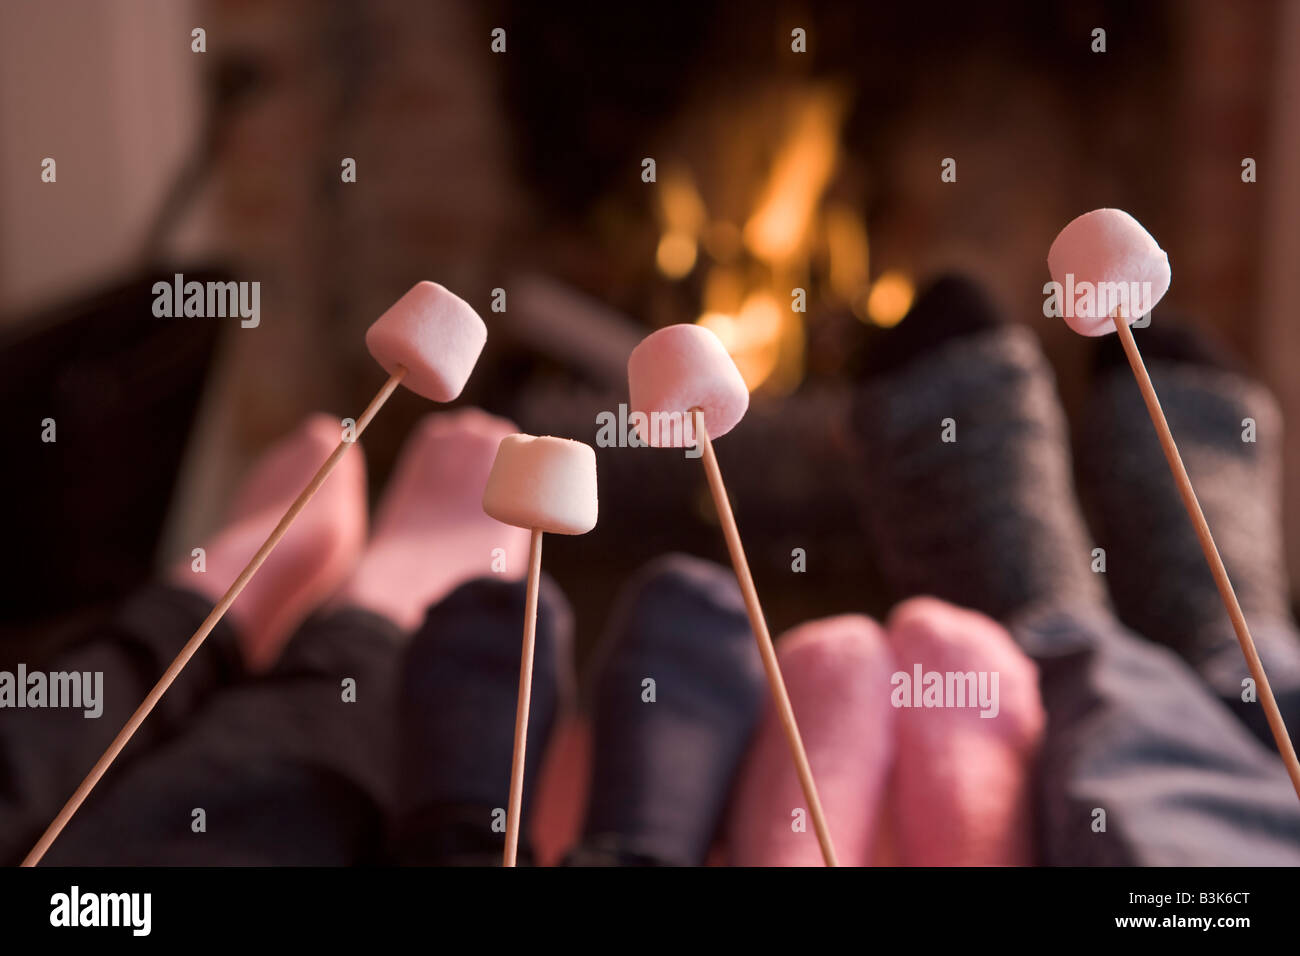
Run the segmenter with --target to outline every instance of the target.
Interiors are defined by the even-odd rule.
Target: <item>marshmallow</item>
[[[697,406],[703,410],[705,424],[711,439],[724,435],[740,421],[748,407],[749,393],[741,374],[720,340],[712,331],[694,324],[678,324],[661,329],[647,336],[632,352],[628,360],[629,400],[630,412],[643,412],[646,418],[635,423],[642,439],[654,447],[680,447],[693,444],[693,430],[676,425],[677,419],[663,417],[664,413],[686,413]]]
[[[1117,306],[1122,306],[1130,324],[1151,310],[1169,289],[1171,274],[1167,255],[1138,221],[1122,210],[1106,208],[1085,213],[1068,223],[1052,243],[1048,256],[1049,272],[1062,289],[1061,302],[1064,321],[1075,331],[1086,336],[1100,336],[1117,330],[1112,316]]]
[[[486,341],[487,331],[484,323],[469,305],[440,285],[426,280],[415,285],[371,325],[366,334],[366,345],[377,362],[391,375],[400,364],[408,369],[402,384],[417,394],[437,402],[450,402],[459,395],[470,375]]]
[[[483,509],[490,517],[513,526],[569,535],[586,533],[596,525],[598,510],[595,454],[591,446],[581,442],[559,438],[512,434],[501,440],[484,492]]]

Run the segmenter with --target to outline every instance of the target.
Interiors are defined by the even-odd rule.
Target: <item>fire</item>
[[[774,266],[787,265],[806,255],[811,223],[822,194],[838,163],[838,136],[843,113],[843,98],[829,87],[812,90],[806,97],[778,154],[756,210],[745,225],[743,234],[746,247],[759,259]]]
[[[698,324],[715,332],[735,361],[749,389],[783,394],[796,388],[804,375],[805,313],[794,310],[794,289],[801,288],[810,303],[820,294],[823,303],[850,308],[857,318],[884,326],[896,324],[908,310],[915,292],[909,277],[900,271],[888,271],[871,283],[868,233],[861,213],[842,199],[823,201],[841,161],[839,138],[847,103],[844,94],[832,85],[809,87],[795,98],[782,141],[743,228],[722,217],[711,217],[688,169],[666,170],[659,189],[660,237],[656,252],[656,266],[665,277],[679,281],[694,273],[705,259]]]
[[[722,340],[723,345],[734,360],[751,393],[770,378],[776,368],[781,356],[780,344],[784,321],[780,305],[775,296],[767,291],[757,291],[746,298],[736,316],[721,312],[704,312],[695,324],[704,326]]]
[[[667,169],[658,193],[660,201],[660,214],[663,230],[656,252],[656,262],[660,271],[669,279],[682,279],[694,269],[698,255],[698,240],[707,218],[704,204],[688,171],[680,168]]]
[[[829,283],[832,291],[839,301],[851,303],[860,297],[869,284],[869,245],[867,231],[860,217],[842,203],[828,206],[824,215],[825,231],[829,260]]]

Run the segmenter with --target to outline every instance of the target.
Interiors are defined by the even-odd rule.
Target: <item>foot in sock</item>
[[[485,578],[464,583],[431,609],[403,659],[399,696],[399,786],[392,844],[395,861],[409,865],[495,865],[501,861],[512,761],[525,598],[525,584]],[[520,862],[533,860],[528,835],[535,787],[555,716],[572,692],[571,612],[559,589],[545,576],[540,588],[525,767]]]
[[[855,614],[810,622],[782,636],[777,643],[778,657],[840,865],[865,866],[872,863],[881,821],[882,804],[894,750],[895,711],[890,705],[890,677],[897,669],[881,628],[872,620]],[[735,800],[728,818],[727,848],[730,863],[740,866],[822,866],[824,861],[782,726],[770,702],[737,783]]]
[[[517,430],[512,423],[472,408],[429,415],[419,424],[407,442],[379,506],[371,539],[354,573],[340,593],[337,603],[361,607],[389,618],[405,630],[415,630],[429,607],[467,580],[492,573],[503,580],[517,580],[525,575],[529,531],[504,525],[483,513],[482,494],[501,438]]]
[[[1097,373],[1080,429],[1080,468],[1085,505],[1107,556],[1107,581],[1121,618],[1137,632],[1178,652],[1267,741],[1272,741],[1260,704],[1241,700],[1247,665],[1123,353],[1108,339],[1098,357]],[[1290,730],[1300,723],[1300,642],[1288,611],[1288,589],[1281,534],[1281,414],[1273,398],[1206,338],[1167,320],[1135,333],[1167,419]],[[1247,418],[1254,421],[1254,441],[1246,441]]]
[[[1089,568],[1091,546],[1074,500],[1066,426],[1049,366],[1028,329],[1002,323],[978,286],[961,278],[944,278],[925,291],[899,326],[884,337],[854,404],[854,427],[864,453],[863,480],[866,524],[887,581],[898,597],[929,593],[1002,620],[1020,609],[1043,602],[1105,603],[1105,594]]]
[[[365,462],[359,446],[349,450],[230,608],[229,617],[237,629],[241,652],[251,670],[269,668],[298,624],[321,604],[353,568],[366,536]],[[178,587],[198,591],[215,603],[221,598],[342,438],[341,422],[322,413],[309,417],[298,429],[275,444],[261,457],[234,497],[227,525],[205,549],[205,571],[197,574],[188,559],[173,567],[168,579]]]
[[[592,774],[581,844],[568,857],[573,865],[703,865],[719,827],[732,783],[760,715],[765,689],[761,662],[733,573],[718,566],[685,556],[671,556],[648,565],[621,595],[610,629],[594,660],[591,700],[593,731]]]
[[[930,598],[915,598],[898,605],[891,614],[885,630],[899,672],[908,677],[893,688],[897,750],[890,795],[892,839],[900,864],[920,866],[970,866],[1029,865],[1034,862],[1032,805],[1035,761],[1045,726],[1036,668],[1002,627],[983,615]],[[953,699],[939,698],[944,707],[925,706],[925,690],[931,673],[942,675],[945,696],[951,683]],[[917,668],[923,676],[921,688],[914,687]]]

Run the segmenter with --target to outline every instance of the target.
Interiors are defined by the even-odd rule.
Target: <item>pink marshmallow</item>
[[[595,451],[585,443],[559,438],[512,434],[502,439],[484,490],[483,509],[490,517],[509,525],[567,535],[583,534],[595,527],[598,512]]]
[[[423,280],[415,285],[371,325],[366,334],[366,344],[373,357],[391,375],[400,364],[408,370],[401,384],[415,393],[437,402],[450,402],[459,395],[470,375],[485,344],[487,333],[485,324],[469,305],[439,284]]]
[[[1063,289],[1061,300],[1064,321],[1076,332],[1091,337],[1117,331],[1112,316],[1117,306],[1122,306],[1130,324],[1151,310],[1170,287],[1171,273],[1167,255],[1139,222],[1123,210],[1104,208],[1086,213],[1067,223],[1049,248],[1048,265],[1052,277]],[[1090,287],[1092,295],[1079,302],[1079,294]]]
[[[661,329],[649,335],[633,351],[628,360],[629,406],[631,412],[644,412],[649,420],[636,422],[641,438],[653,447],[681,447],[694,444],[693,428],[674,427],[665,415],[682,414],[701,407],[710,438],[715,439],[727,433],[742,419],[748,407],[749,392],[737,367],[716,335],[707,329],[693,324],[678,324]]]

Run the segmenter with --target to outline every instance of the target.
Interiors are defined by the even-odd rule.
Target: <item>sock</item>
[[[1031,865],[1034,861],[1032,801],[1035,781],[1034,766],[1046,725],[1038,687],[1037,669],[1002,627],[982,615],[929,598],[914,598],[896,607],[887,624],[887,636],[900,672],[909,678],[892,689],[894,702],[914,705],[898,707],[896,717],[897,754],[891,788],[894,849],[902,865],[929,866]],[[942,675],[944,707],[915,706],[916,696],[927,691],[930,672]],[[918,664],[923,676],[919,691],[914,682]],[[975,686],[961,675],[975,674]],[[946,697],[949,679],[954,697]]]
[[[929,284],[918,297],[903,322],[882,336],[863,362],[864,371],[872,375],[881,374],[900,367],[927,352],[937,342],[998,328],[1005,322],[979,284],[956,274],[942,275]]]
[[[736,773],[759,716],[766,691],[761,662],[732,571],[693,558],[674,556],[651,563],[629,584],[619,600],[611,628],[597,653],[592,697],[593,725],[592,774],[582,844],[568,857],[571,864],[628,863],[695,866],[705,862]]]
[[[463,585],[430,610],[403,660],[399,696],[399,782],[397,816],[392,844],[398,863],[419,865],[498,865],[504,848],[505,811],[508,804],[526,594],[524,583],[480,578]],[[560,590],[544,576],[539,594],[519,849],[521,863],[532,860],[528,834],[533,793],[558,706],[572,690],[571,613]]]
[[[418,626],[428,608],[465,581],[492,573],[510,581],[525,576],[530,532],[497,522],[482,511],[482,494],[501,438],[517,430],[513,424],[472,408],[457,411],[428,415],[416,428],[406,443],[378,509],[371,539],[355,571],[339,595],[339,603],[361,607],[389,618],[407,631]]]
[[[349,450],[227,612],[237,631],[241,653],[252,670],[264,670],[276,660],[284,643],[302,621],[323,602],[353,568],[366,534],[365,461],[359,446]],[[269,448],[242,483],[230,508],[228,523],[205,549],[206,572],[196,573],[189,558],[178,563],[168,575],[172,584],[199,592],[215,603],[220,599],[340,441],[343,432],[339,421],[321,413],[308,417],[298,429]]]
[[[1195,365],[1243,376],[1248,374],[1235,355],[1221,342],[1211,336],[1177,320],[1162,316],[1162,320],[1145,328],[1132,330],[1145,362],[1156,360],[1174,363]],[[1113,369],[1120,368],[1131,375],[1131,368],[1118,335],[1107,335],[1098,339],[1093,365],[1094,375],[1099,377]]]
[[[897,668],[879,625],[860,615],[845,615],[807,623],[781,637],[777,644],[779,660],[840,865],[870,866],[879,830],[881,805],[894,752],[894,712],[889,703],[890,676]],[[741,866],[821,866],[825,864],[785,734],[769,696],[766,712],[739,779],[734,805],[729,814],[728,845],[730,863]]]
[[[882,369],[861,387],[855,400],[854,427],[861,443],[865,522],[886,580],[899,597],[929,593],[1002,619],[1014,611],[1044,601],[1105,602],[1104,592],[1089,569],[1091,546],[1075,504],[1064,416],[1055,393],[1053,376],[1030,331],[1017,326],[988,324],[990,308],[969,284],[955,287],[953,280],[922,296],[893,333],[905,333],[913,347],[890,349],[896,364]]]
[[[1248,668],[1126,359],[1103,355],[1080,429],[1082,490],[1100,543],[1107,550],[1107,581],[1120,616],[1135,631],[1180,653],[1270,747],[1272,739],[1259,702],[1241,700]],[[1240,602],[1288,728],[1294,733],[1300,720],[1300,643],[1288,609],[1288,585],[1281,534],[1281,455],[1283,436],[1280,410],[1266,390],[1235,371],[1235,365],[1195,332],[1167,323],[1137,332],[1140,348],[1191,481]],[[1243,441],[1247,418],[1254,420],[1255,441]]]

